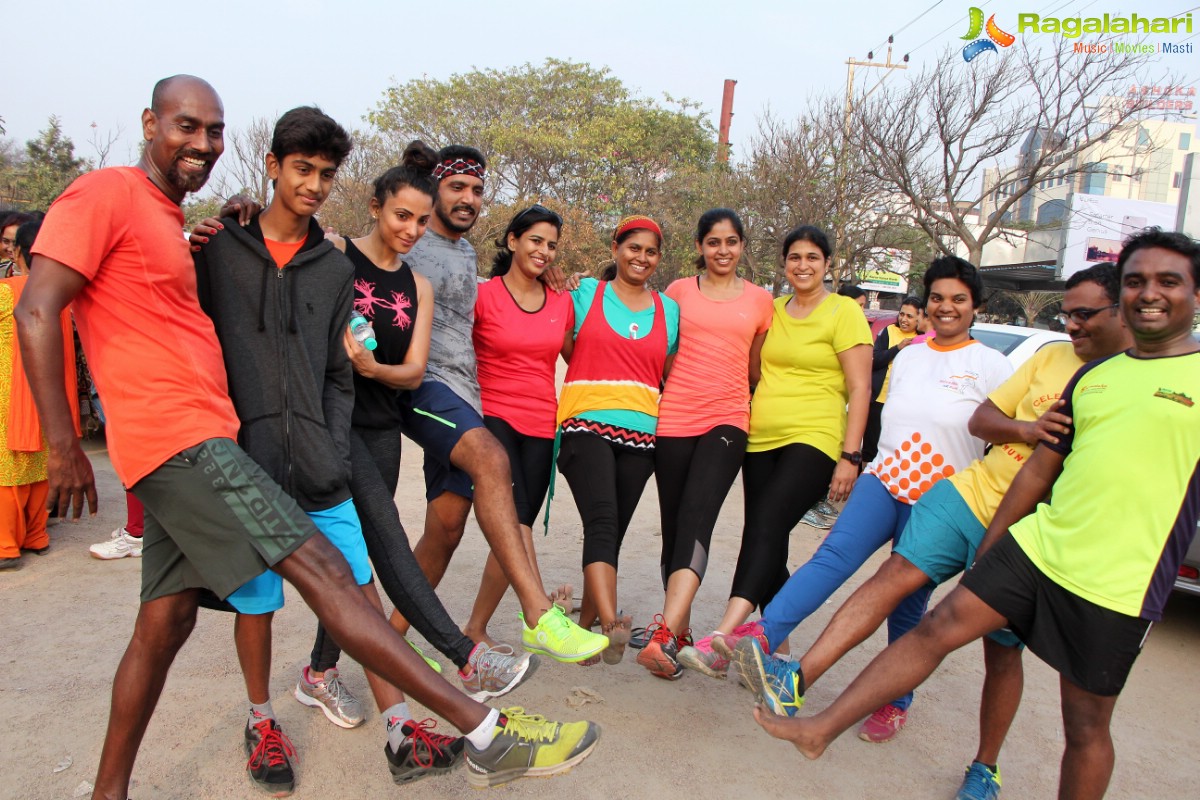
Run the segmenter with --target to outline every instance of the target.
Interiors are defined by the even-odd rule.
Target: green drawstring
[[[550,480],[543,523],[544,525],[544,537],[548,535],[548,527],[549,523],[551,502],[554,496],[557,472],[556,463],[560,448],[562,429],[559,425],[554,440],[550,477]]]

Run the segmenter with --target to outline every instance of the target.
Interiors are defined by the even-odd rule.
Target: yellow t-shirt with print
[[[987,396],[1009,418],[1023,422],[1034,421],[1049,409],[1084,362],[1078,359],[1070,342],[1058,342],[1043,347],[1024,363],[1006,382]],[[1022,465],[1030,456],[1032,448],[1023,442],[995,444],[984,457],[950,479],[974,515],[985,527],[989,524],[1002,498]]]

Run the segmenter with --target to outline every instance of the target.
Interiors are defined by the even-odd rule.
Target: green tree
[[[23,174],[17,183],[21,204],[31,208],[45,209],[76,177],[91,169],[91,164],[87,159],[75,156],[73,141],[63,134],[60,117],[51,115],[46,128],[39,132],[38,137],[27,141],[25,147],[25,166]]]
[[[590,229],[607,233],[623,213],[654,213],[654,206],[676,181],[712,170],[716,154],[713,127],[693,103],[666,98],[660,102],[636,96],[606,69],[549,58],[543,65],[471,71],[442,81],[422,77],[388,89],[367,119],[378,133],[378,143],[390,163],[395,163],[407,142],[419,138],[435,148],[453,143],[477,146],[488,157],[488,202],[471,240],[482,243],[496,237],[508,220],[487,218],[536,200],[570,212],[586,225],[567,234],[572,244],[560,257],[565,268],[593,268],[608,243],[584,243],[580,236]],[[481,249],[481,266],[486,265],[486,247]]]

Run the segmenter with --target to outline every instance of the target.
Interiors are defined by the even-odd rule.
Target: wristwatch
[[[855,466],[861,466],[862,462],[862,456],[861,451],[855,451],[851,452],[843,451],[841,454],[841,459],[847,460]]]

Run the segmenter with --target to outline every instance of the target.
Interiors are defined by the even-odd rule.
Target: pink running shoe
[[[713,646],[713,636],[707,636],[689,646],[685,646],[680,649],[677,658],[679,664],[713,678],[726,678],[729,663],[729,659],[715,652]]]
[[[883,743],[892,740],[906,724],[907,712],[891,704],[887,704],[877,710],[865,720],[858,732],[859,738],[865,741],[875,743]]]
[[[727,659],[732,659],[738,641],[747,636],[757,639],[764,652],[769,654],[771,652],[762,626],[759,621],[751,621],[738,626],[729,634],[715,633],[713,637],[712,648]]]

